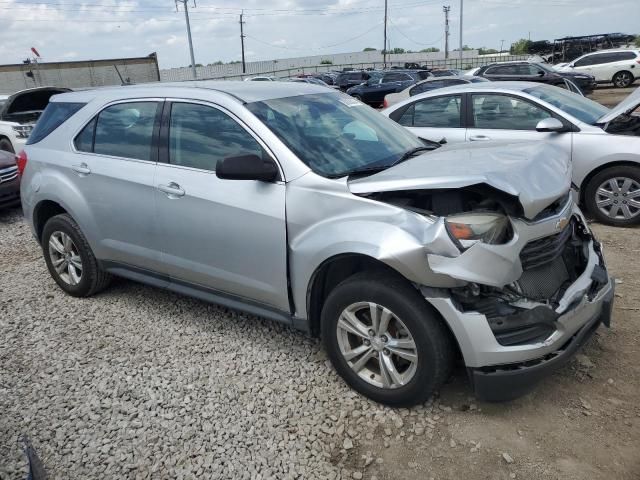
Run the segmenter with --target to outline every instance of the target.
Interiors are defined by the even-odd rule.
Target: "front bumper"
[[[18,205],[20,202],[20,181],[19,177],[18,177],[11,180],[2,182],[0,184],[0,208],[5,208]]]
[[[540,321],[552,326],[548,332],[535,339],[504,338],[497,333],[494,316],[489,316],[473,308],[463,308],[451,291],[423,288],[422,292],[429,303],[438,310],[449,326],[457,340],[478,397],[485,400],[506,400],[518,397],[534,386],[537,381],[570,358],[597,327],[601,323],[609,324],[613,299],[614,283],[607,273],[600,246],[596,240],[585,234],[583,238],[585,251],[583,269],[558,295],[552,305],[540,306],[540,302],[531,304],[530,310],[525,310],[525,323],[537,316],[534,307],[546,313]],[[522,239],[514,244],[505,245],[469,255],[472,249],[455,258],[430,263],[445,271],[458,278],[487,285],[487,276],[491,276],[495,286],[506,285],[520,277],[522,270],[518,262],[514,262],[524,246]],[[536,230],[543,231],[558,218],[567,218],[568,209],[556,216],[535,224],[519,226],[517,234],[528,237]],[[570,214],[586,229],[586,222],[577,208],[573,207]],[[513,247],[518,253],[513,255],[508,252]],[[551,283],[553,279],[548,278],[546,283]],[[487,265],[486,260],[493,260]]]
[[[597,299],[592,304],[595,308],[587,309],[580,313],[580,317],[586,318],[586,323],[568,340],[557,350],[540,358],[526,362],[481,368],[469,368],[468,373],[477,398],[484,401],[492,402],[513,400],[531,391],[536,385],[540,381],[551,374],[558,368],[567,363],[573,356],[588,340],[603,322],[608,328],[610,324],[613,306],[614,292],[613,284],[610,279],[608,286],[603,288]]]

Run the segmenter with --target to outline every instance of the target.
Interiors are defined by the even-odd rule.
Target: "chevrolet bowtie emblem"
[[[566,227],[569,222],[569,219],[567,218],[564,218],[560,219],[556,222],[555,227],[556,230],[562,230]]]

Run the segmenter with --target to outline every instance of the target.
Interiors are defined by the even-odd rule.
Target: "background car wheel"
[[[4,138],[0,139],[0,150],[5,151],[12,153],[15,153],[14,149],[11,143],[8,139]]]
[[[362,101],[362,100],[361,96],[356,94],[357,95],[352,95],[353,98],[357,100]]]
[[[634,79],[633,75],[627,71],[622,71],[617,73],[613,77],[612,82],[615,87],[620,88],[625,88],[629,86],[633,83]]]
[[[594,176],[589,182],[585,191],[585,202],[588,212],[599,222],[615,226],[628,226],[640,223],[640,167],[628,166],[619,166],[606,169]]]
[[[107,286],[111,278],[109,274],[101,270],[95,257],[85,237],[76,223],[68,214],[62,214],[53,217],[47,221],[43,230],[42,241],[42,249],[49,272],[59,286],[68,294],[78,297],[85,297],[93,295]]]
[[[397,407],[409,406],[425,402],[432,393],[440,387],[449,376],[453,365],[454,348],[450,333],[440,317],[407,281],[390,275],[374,275],[368,273],[353,276],[336,287],[329,295],[325,302],[322,313],[322,338],[329,357],[339,375],[354,389],[374,401]]]

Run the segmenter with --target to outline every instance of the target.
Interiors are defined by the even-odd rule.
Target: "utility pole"
[[[445,15],[445,59],[449,59],[449,18],[450,6],[443,6],[443,11]]]
[[[500,54],[501,53],[503,52],[503,45],[505,40],[501,40]]]
[[[242,74],[246,73],[245,53],[244,44],[244,40],[245,36],[243,33],[243,26],[245,22],[243,22],[243,10],[240,15],[240,36],[241,40],[242,58]]]
[[[383,66],[385,70],[387,66],[387,32],[388,10],[388,0],[385,0],[384,27],[384,37],[383,58]]]
[[[178,2],[182,4],[184,7],[185,16],[189,47],[190,49],[190,54],[193,77],[194,81],[197,77],[197,75],[195,63],[193,46],[188,11],[188,0],[175,0],[176,4],[176,10]],[[195,0],[194,1],[194,8],[195,6]]]
[[[463,0],[460,0],[460,13],[459,30],[460,28],[459,35],[459,45],[460,51],[459,49],[460,63],[460,68],[464,68],[462,67],[463,51]]]

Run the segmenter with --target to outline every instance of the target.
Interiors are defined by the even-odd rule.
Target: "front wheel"
[[[340,284],[329,294],[322,312],[322,338],[329,357],[338,374],[354,389],[374,401],[396,407],[406,407],[425,402],[443,383],[450,374],[453,363],[453,344],[449,332],[440,317],[430,307],[414,288],[405,281],[388,275],[355,275]]]
[[[602,223],[615,226],[630,226],[640,223],[640,167],[630,166],[618,166],[605,169],[597,174],[589,181],[585,191],[585,204],[589,213],[597,220]]]
[[[613,76],[612,81],[613,85],[618,88],[624,88],[628,87],[633,83],[634,79],[633,75],[627,71],[622,71],[617,73]]]

